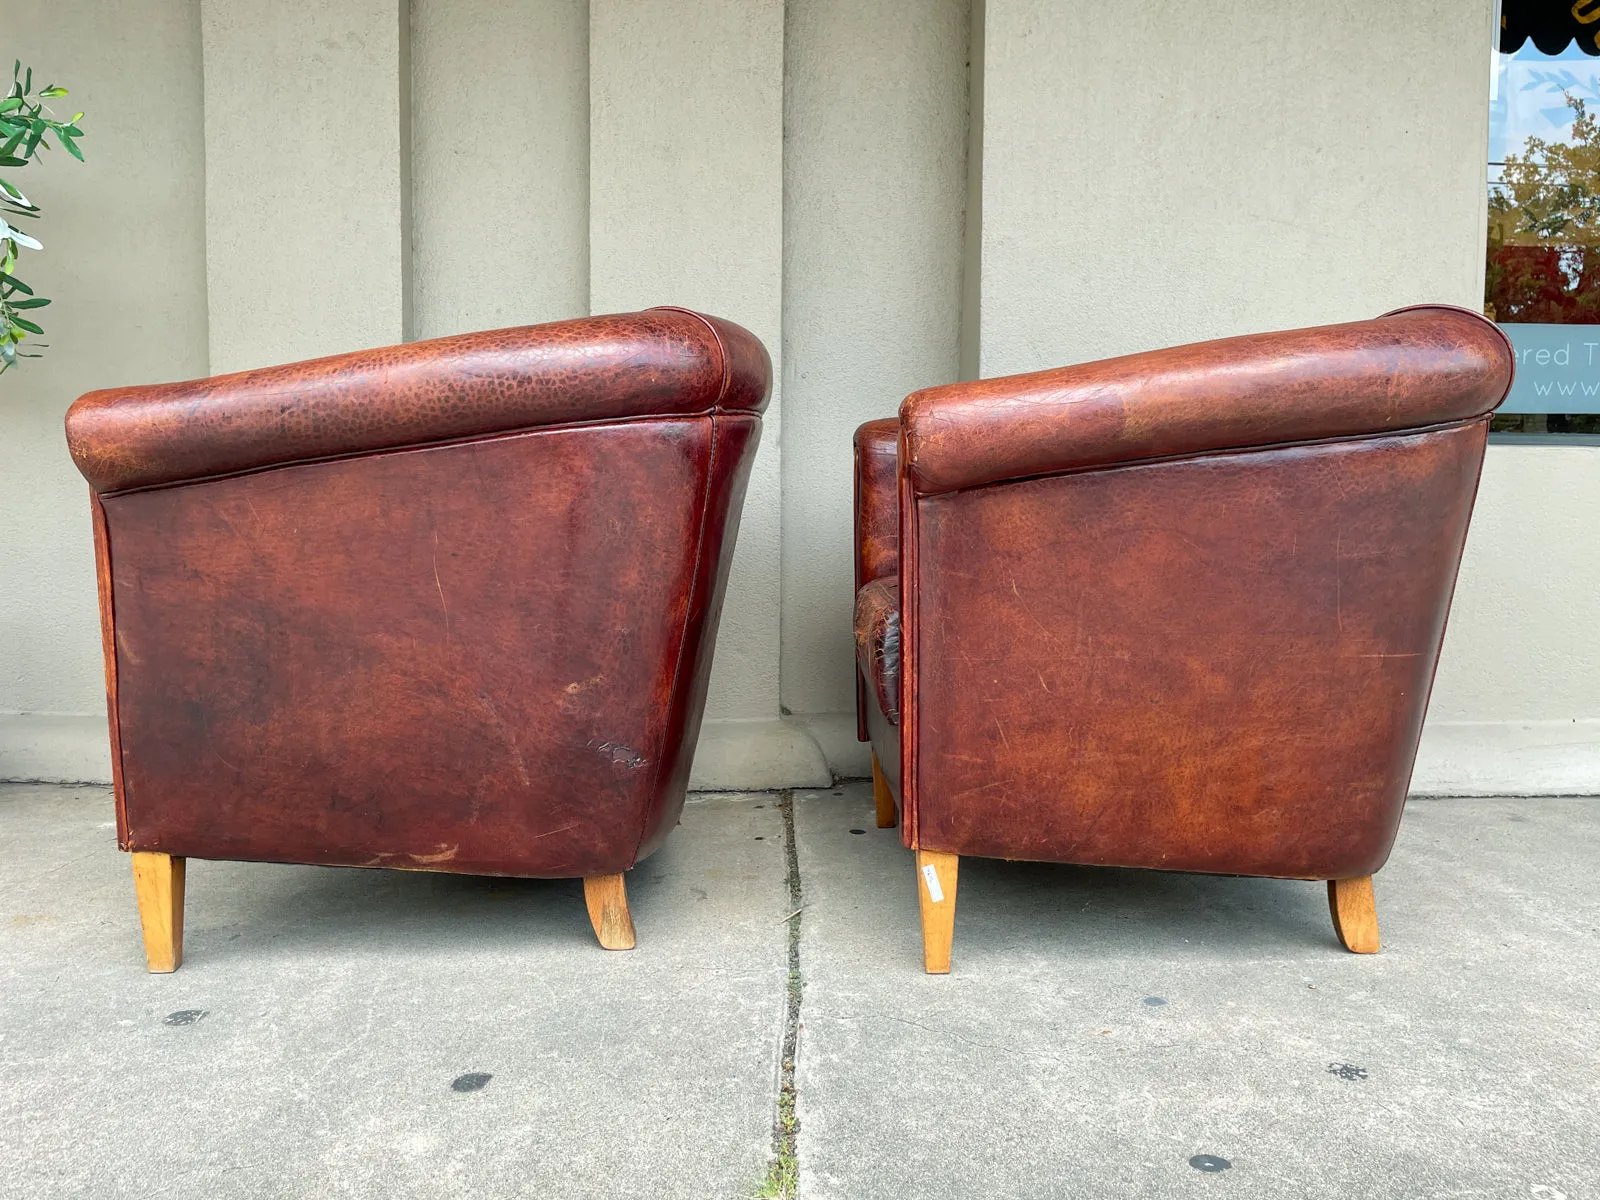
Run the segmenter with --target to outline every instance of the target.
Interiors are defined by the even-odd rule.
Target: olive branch
[[[20,249],[43,250],[42,242],[10,224],[13,219],[38,219],[41,209],[9,180],[0,176],[0,374],[16,364],[18,359],[40,357],[19,349],[26,338],[43,334],[43,329],[25,313],[48,305],[50,300],[35,296],[32,288],[14,273]],[[83,155],[75,140],[84,134],[77,124],[84,114],[78,113],[69,121],[57,120],[44,101],[67,95],[67,89],[51,84],[33,94],[33,69],[24,70],[20,60],[14,63],[13,83],[0,105],[0,168],[24,168],[51,147],[51,134],[73,158],[83,162]]]

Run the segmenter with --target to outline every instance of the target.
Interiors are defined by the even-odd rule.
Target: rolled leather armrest
[[[1029,374],[942,386],[913,393],[901,406],[911,482],[917,494],[934,494],[1015,479],[1170,456],[1395,431],[1469,419],[1490,412],[1509,391],[1515,360],[1509,341],[1497,326],[1467,309],[1428,305],[1401,309],[1374,320],[1212,341]]]
[[[96,391],[77,399],[66,415],[67,440],[75,462],[94,490],[101,493],[204,478],[281,464],[561,424],[734,409],[762,411],[770,389],[770,360],[758,339],[737,325],[681,309],[659,309],[454,336],[187,382]]]
[[[858,588],[875,579],[896,574],[898,568],[899,515],[897,464],[899,420],[891,418],[869,422],[860,426],[855,435],[855,528],[856,584]]]

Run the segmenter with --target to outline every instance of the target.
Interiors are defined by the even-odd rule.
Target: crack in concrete
[[[773,1155],[765,1182],[758,1196],[770,1200],[794,1200],[798,1191],[798,1168],[797,1149],[799,1126],[796,1110],[795,1059],[804,985],[800,965],[800,939],[804,905],[802,882],[800,877],[792,790],[779,792],[777,807],[783,819],[787,884],[792,911],[788,919],[786,1004],[780,1051],[780,1075],[773,1130]]]

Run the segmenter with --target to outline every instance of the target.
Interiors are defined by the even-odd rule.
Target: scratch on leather
[[[592,740],[587,744],[594,747],[601,753],[608,755],[612,763],[625,766],[632,770],[636,770],[645,766],[648,760],[632,748],[624,744],[607,741],[596,744]]]
[[[433,547],[431,555],[432,569],[441,603],[448,641],[451,633],[450,617],[438,569],[437,558],[438,537],[437,530],[433,530]]]
[[[446,845],[441,843],[437,853],[426,855],[418,855],[414,854],[409,856],[414,862],[431,864],[448,861],[456,857],[459,848],[459,844]]]

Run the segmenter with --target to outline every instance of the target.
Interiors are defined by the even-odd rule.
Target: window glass
[[[1492,427],[1502,433],[1600,433],[1600,56],[1600,0],[1550,6],[1534,0],[1503,0],[1501,39],[1492,62],[1488,184],[1489,188],[1485,313],[1503,325],[1517,350],[1517,380]]]

